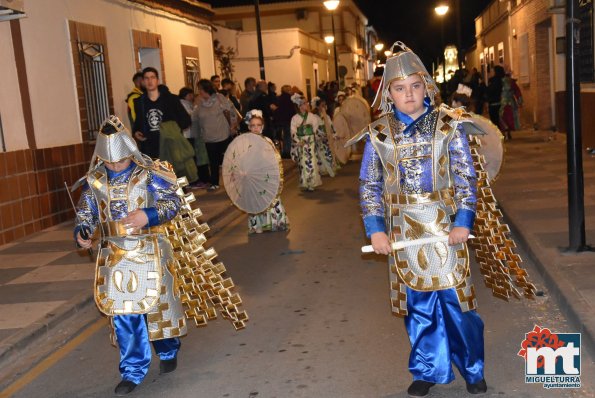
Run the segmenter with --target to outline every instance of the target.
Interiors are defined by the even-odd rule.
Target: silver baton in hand
[[[397,250],[411,246],[422,245],[441,242],[448,242],[448,234],[443,236],[438,236],[426,238],[422,238],[414,240],[394,242],[391,245],[393,250]],[[364,253],[370,253],[375,252],[372,245],[362,246],[361,251]],[[468,237],[469,239],[476,238],[471,233]]]

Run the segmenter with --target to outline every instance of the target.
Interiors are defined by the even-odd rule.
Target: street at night
[[[182,340],[178,369],[173,374],[159,375],[156,357],[144,383],[134,393],[144,397],[178,396],[183,397],[278,397],[404,397],[411,377],[406,368],[410,346],[402,320],[391,315],[388,297],[388,281],[385,256],[360,255],[359,248],[366,243],[359,216],[357,187],[358,161],[352,161],[335,179],[325,178],[323,187],[312,193],[298,192],[295,175],[288,180],[282,197],[291,223],[291,231],[248,236],[246,216],[236,212],[228,216],[209,243],[216,249],[238,287],[250,317],[246,329],[237,332],[224,320],[213,321],[205,328],[191,328],[187,337]],[[489,388],[486,397],[592,397],[594,368],[591,358],[584,352],[582,358],[582,388],[578,390],[545,390],[541,385],[524,384],[524,360],[517,355],[524,336],[536,324],[556,330],[569,330],[568,320],[548,294],[533,301],[504,301],[494,298],[483,285],[475,263],[473,269],[480,312],[485,324],[486,376]],[[88,397],[109,396],[117,377],[118,350],[110,346],[106,320],[96,317],[103,326],[65,353],[62,348],[53,354],[61,358],[36,379],[27,378],[27,384],[14,397]],[[466,397],[465,386],[455,369],[457,379],[452,384],[432,388],[432,397]],[[530,262],[526,266],[539,288],[544,288]]]

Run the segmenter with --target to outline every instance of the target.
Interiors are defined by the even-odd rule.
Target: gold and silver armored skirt
[[[186,321],[179,295],[174,286],[173,266],[173,253],[169,241],[161,234],[113,236],[103,239],[97,261],[95,280],[95,299],[98,309],[107,316],[138,314],[146,314],[150,341],[186,335]]]
[[[391,300],[393,312],[398,315],[407,315],[406,287],[419,291],[431,292],[455,287],[463,310],[475,309],[473,288],[470,280],[468,248],[466,244],[451,246],[446,241],[422,245],[413,245],[394,251],[389,258],[389,267],[391,287]],[[456,211],[450,188],[425,194],[399,195],[387,195],[386,202],[391,204],[386,209],[391,213],[387,215],[390,230],[390,240],[394,242],[407,241],[436,237],[447,237],[450,231],[451,221]]]

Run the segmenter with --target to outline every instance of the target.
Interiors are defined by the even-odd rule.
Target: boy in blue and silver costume
[[[468,249],[466,243],[474,224],[477,180],[466,133],[477,133],[472,124],[466,124],[468,116],[462,109],[453,109],[444,105],[434,107],[434,98],[438,88],[417,56],[402,43],[397,42],[398,51],[387,59],[384,73],[373,107],[381,109],[383,115],[346,144],[350,145],[362,139],[366,139],[360,174],[360,197],[365,229],[376,253],[389,255],[392,311],[397,315],[403,316],[412,347],[408,367],[414,378],[407,392],[414,396],[424,396],[435,383],[446,384],[454,380],[453,363],[466,381],[468,392],[485,393],[483,323],[476,311],[476,300],[470,277]],[[393,251],[391,242],[414,240],[438,236],[448,237],[448,241],[422,245],[414,245]]]
[[[117,117],[112,116],[101,126],[89,171],[79,182],[83,189],[77,208],[76,242],[83,248],[91,248],[91,238],[97,228],[102,233],[95,279],[95,301],[101,312],[111,317],[120,354],[119,367],[122,379],[115,391],[118,396],[130,393],[146,377],[151,361],[151,342],[160,360],[160,373],[167,373],[176,369],[180,338],[187,333],[186,320],[179,293],[174,288],[174,272],[171,268],[173,252],[163,225],[174,218],[180,209],[181,200],[176,191],[178,187],[176,176],[168,166],[140,153],[135,142]]]

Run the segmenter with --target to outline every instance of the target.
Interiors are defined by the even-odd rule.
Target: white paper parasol
[[[275,202],[282,190],[282,172],[281,159],[274,145],[268,138],[252,133],[246,133],[239,136],[232,141],[225,153],[222,166],[222,176],[225,189],[232,202],[240,209],[251,214],[258,214],[270,208]]]

